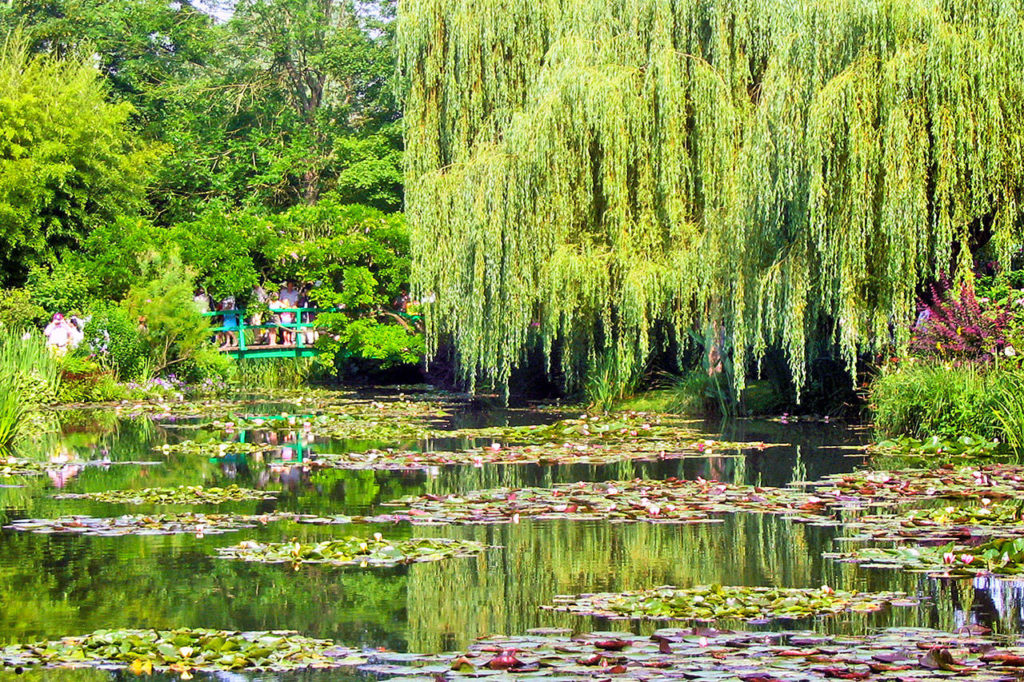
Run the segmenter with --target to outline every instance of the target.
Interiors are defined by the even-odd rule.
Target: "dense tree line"
[[[0,266],[0,322],[10,325],[38,324],[53,311],[86,313],[105,304],[130,304],[132,288],[143,292],[155,276],[151,263],[176,263],[181,275],[218,300],[227,296],[246,304],[258,284],[297,278],[318,288],[310,300],[326,306],[359,300],[331,318],[326,343],[350,343],[343,355],[366,355],[392,364],[417,360],[419,342],[413,330],[384,313],[408,282],[407,235],[402,215],[402,142],[393,74],[393,0],[242,0],[219,10],[190,1],[134,0],[16,0],[0,5]]]

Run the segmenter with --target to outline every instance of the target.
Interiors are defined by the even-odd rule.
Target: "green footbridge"
[[[319,312],[331,312],[327,309],[311,308],[297,308],[275,309],[271,314],[294,313],[294,323],[277,322],[254,324],[246,324],[247,314],[245,308],[224,311],[213,311],[202,314],[208,318],[221,318],[219,326],[211,326],[211,333],[234,333],[235,339],[221,346],[221,351],[238,359],[273,358],[296,358],[311,357],[317,353],[313,345],[316,333],[314,321],[302,321]],[[276,338],[280,332],[282,338],[278,342]]]

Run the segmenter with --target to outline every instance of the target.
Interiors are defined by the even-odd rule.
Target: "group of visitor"
[[[212,301],[202,288],[197,288],[194,299],[197,307],[201,312],[217,312],[222,330],[216,333],[216,340],[222,349],[238,347],[243,322],[255,327],[253,339],[246,338],[248,345],[283,346],[294,346],[300,334],[305,345],[312,345],[317,336],[312,327],[298,331],[293,325],[298,321],[311,323],[313,314],[305,311],[303,320],[297,320],[297,310],[309,307],[308,286],[298,287],[289,281],[283,284],[278,291],[269,293],[259,284],[253,290],[251,299],[261,305],[256,306],[257,311],[249,314],[247,320],[243,318],[244,310],[237,308],[235,297],[229,296],[219,301]],[[269,311],[269,318],[264,320],[263,309]]]
[[[84,331],[85,321],[73,316],[66,318],[59,312],[54,314],[50,322],[45,328],[43,333],[46,339],[47,348],[56,355],[62,356],[80,344],[84,337]]]

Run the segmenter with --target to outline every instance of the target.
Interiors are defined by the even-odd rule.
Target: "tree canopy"
[[[798,388],[805,381],[808,344],[834,342],[852,369],[858,352],[905,342],[919,284],[941,272],[968,273],[972,249],[989,240],[995,252],[1008,252],[1019,239],[1024,133],[1024,17],[1016,0],[774,0],[403,0],[399,10],[399,61],[405,85],[407,212],[412,228],[414,291],[428,305],[428,344],[453,339],[465,374],[505,382],[528,348],[539,342],[551,354],[557,349],[569,383],[606,358],[635,368],[664,340],[707,329],[733,346],[737,369],[774,347],[783,349]]]
[[[141,211],[156,149],[134,138],[127,123],[133,108],[126,103],[114,104],[107,101],[107,88],[96,69],[83,59],[31,55],[21,34],[11,33],[0,41],[0,264],[4,283],[23,278],[30,266],[44,263],[77,246],[93,226],[121,214]]]

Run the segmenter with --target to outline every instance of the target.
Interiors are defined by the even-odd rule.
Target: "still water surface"
[[[914,574],[863,569],[822,559],[821,552],[833,550],[837,529],[796,524],[774,516],[738,513],[717,524],[666,525],[547,521],[494,526],[312,526],[283,522],[256,529],[199,538],[190,535],[91,537],[0,532],[0,643],[60,637],[99,629],[201,627],[240,630],[287,629],[353,646],[428,653],[456,649],[485,634],[519,634],[536,627],[654,630],[650,624],[604,621],[539,610],[557,594],[638,589],[661,585],[691,586],[709,583],[906,591],[926,598],[919,607],[797,623],[817,630],[859,632],[887,625],[916,625],[953,629],[974,621],[1004,632],[1021,632],[1021,589],[1018,584],[930,580]],[[108,410],[62,414],[62,431],[39,446],[36,457],[110,461],[110,466],[67,467],[51,476],[0,481],[20,487],[0,487],[0,522],[74,514],[101,516],[155,512],[161,509],[52,498],[57,493],[178,485],[245,486],[282,492],[276,500],[222,505],[217,511],[253,514],[281,510],[321,514],[370,514],[389,511],[380,504],[410,494],[443,494],[497,486],[545,485],[582,480],[682,477],[776,486],[852,469],[865,461],[855,447],[865,435],[839,426],[743,422],[706,426],[710,437],[785,444],[742,456],[595,465],[444,467],[422,472],[307,470],[300,466],[266,466],[258,455],[211,461],[194,455],[163,455],[159,446],[196,435],[169,422],[119,416]],[[321,540],[334,535],[371,535],[379,530],[390,537],[442,536],[480,540],[495,547],[480,556],[380,570],[264,565],[216,559],[214,549],[244,540]],[[556,418],[548,412],[467,409],[454,417],[453,427],[538,423]],[[399,444],[334,441],[304,442],[295,434],[283,438],[278,458],[297,460],[323,453]],[[0,679],[108,680],[133,678],[126,673],[80,670],[0,674]],[[338,680],[350,677],[337,671],[294,674],[214,674],[209,680]],[[472,446],[474,442],[442,439],[400,445],[442,449]],[[250,414],[274,414],[296,408],[271,403],[245,407]],[[231,434],[230,438],[260,439],[260,433]]]

